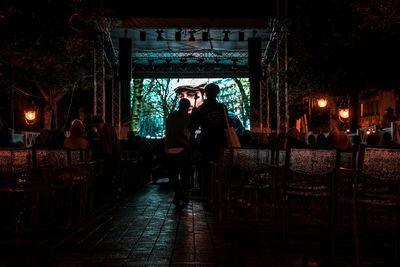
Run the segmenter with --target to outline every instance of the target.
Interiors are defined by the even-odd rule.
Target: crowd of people
[[[188,200],[184,192],[194,174],[194,168],[198,170],[202,180],[202,192],[206,197],[210,194],[209,189],[211,171],[210,162],[219,160],[221,148],[226,146],[225,130],[229,127],[234,127],[242,147],[261,147],[277,149],[284,149],[288,147],[309,148],[327,148],[332,147],[345,151],[351,151],[358,150],[362,141],[360,135],[354,135],[351,139],[347,133],[335,126],[327,133],[311,134],[306,137],[301,135],[297,128],[290,128],[287,132],[276,135],[256,135],[245,129],[239,120],[227,110],[225,106],[216,99],[221,90],[217,84],[212,83],[196,87],[182,86],[175,89],[180,98],[178,110],[171,112],[166,121],[166,131],[165,138],[153,146],[145,139],[137,135],[132,131],[128,131],[126,140],[119,139],[114,127],[107,123],[99,116],[93,116],[90,129],[86,129],[82,121],[78,119],[72,120],[67,138],[62,131],[42,130],[32,146],[36,148],[47,149],[79,149],[88,150],[91,159],[101,161],[103,174],[101,185],[107,197],[112,197],[117,189],[115,180],[119,172],[119,162],[124,151],[137,151],[143,161],[143,176],[157,178],[157,169],[161,165],[167,170],[167,175],[174,186],[175,190],[174,204],[178,206],[185,204]],[[369,145],[397,146],[389,132],[381,133],[377,131],[368,135],[365,142]],[[24,146],[13,142],[11,132],[6,127],[0,127],[0,148]],[[387,109],[383,121],[387,127],[395,118],[392,109]]]

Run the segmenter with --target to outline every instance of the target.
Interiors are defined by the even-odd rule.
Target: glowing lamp
[[[327,100],[322,98],[320,99],[319,100],[318,98],[317,103],[320,108],[323,108],[327,106]]]
[[[37,113],[37,111],[32,109],[30,110],[26,110],[24,111],[25,119],[26,123],[31,126],[32,125],[34,124],[36,119]]]
[[[349,109],[347,108],[343,108],[345,109],[340,109],[339,112],[339,117],[342,119],[348,119],[349,117]]]

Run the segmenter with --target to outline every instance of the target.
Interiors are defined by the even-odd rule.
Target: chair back
[[[255,171],[261,171],[268,168],[272,165],[272,156],[273,154],[271,149],[247,148],[232,148],[231,162],[231,166],[242,170]]]
[[[381,180],[389,180],[395,181],[400,180],[400,147],[391,148],[385,147],[380,147],[366,146],[362,145],[360,151],[359,165],[358,166],[360,173]]]
[[[0,187],[7,187],[22,186],[26,184],[31,182],[29,175],[32,168],[32,153],[30,149],[22,148],[11,148],[6,149],[0,149]]]
[[[37,167],[51,167],[56,169],[67,168],[68,166],[68,155],[67,150],[63,149],[33,149],[33,164]]]
[[[87,163],[89,159],[89,151],[85,149],[68,149],[67,152],[67,157],[68,163],[70,166],[80,164]]]
[[[357,165],[357,161],[358,153],[357,151],[353,151],[349,152],[341,152],[340,154],[340,158],[339,167],[341,167],[349,169],[355,169]]]
[[[289,188],[302,191],[325,190],[329,192],[332,186],[331,173],[333,173],[332,167],[336,167],[339,165],[340,155],[340,150],[336,149],[321,149],[299,148],[288,148],[286,152],[285,171],[283,185],[284,191],[287,191]]]
[[[332,172],[330,167],[336,167],[339,165],[340,155],[340,151],[336,149],[314,149],[292,148],[288,148],[286,155],[286,167],[290,170],[295,172],[302,173],[308,175],[325,175]]]
[[[32,153],[33,162],[34,168],[40,172],[43,177],[43,180],[46,180],[48,184],[52,185],[59,180],[63,179],[67,176],[69,176],[68,171],[69,173],[68,151],[64,149],[41,149],[33,148]]]
[[[85,149],[67,149],[67,155],[69,170],[70,179],[84,181],[88,179],[89,173],[89,150]]]
[[[278,167],[283,168],[285,166],[286,154],[286,150],[276,150],[274,154],[275,156],[274,160],[274,164]]]

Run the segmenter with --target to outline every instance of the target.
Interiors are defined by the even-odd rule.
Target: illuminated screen
[[[249,78],[240,78],[186,79],[171,78],[153,79],[148,79],[134,79],[131,84],[132,130],[144,137],[151,138],[163,138],[165,131],[165,123],[168,116],[171,112],[177,110],[180,97],[185,97],[191,100],[192,107],[201,105],[206,96],[199,92],[192,92],[188,91],[180,92],[175,92],[176,88],[182,86],[190,86],[195,87],[211,83],[218,84],[221,90],[217,98],[219,102],[225,104],[228,110],[230,116],[235,122],[235,129],[239,135],[245,130],[249,130],[250,108]],[[195,101],[195,95],[198,96]]]

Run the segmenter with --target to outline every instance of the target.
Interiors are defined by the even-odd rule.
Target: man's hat
[[[206,83],[195,86],[189,85],[184,85],[176,87],[174,90],[176,93],[180,93],[184,91],[193,91],[191,92],[201,91],[203,94]]]

